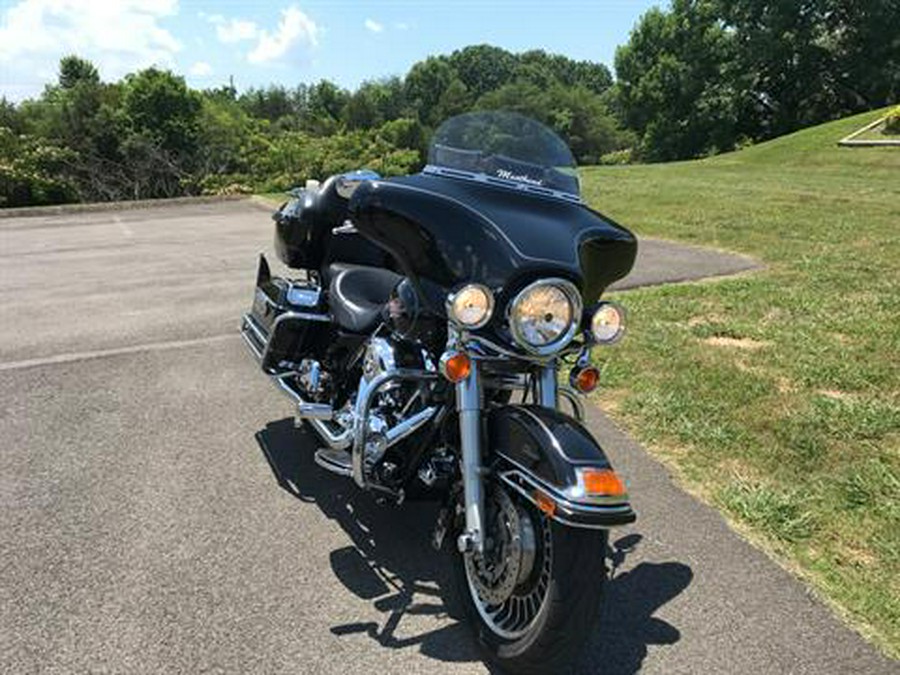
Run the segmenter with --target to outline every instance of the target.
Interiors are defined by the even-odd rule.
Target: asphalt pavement
[[[0,673],[395,673],[488,673],[446,593],[447,563],[427,544],[435,510],[426,503],[386,508],[311,462],[312,438],[292,425],[289,406],[259,372],[236,335],[238,317],[251,299],[256,252],[271,249],[272,225],[264,210],[246,201],[0,220]],[[678,489],[664,468],[593,409],[588,422],[631,483],[639,521],[613,534],[613,571],[600,621],[579,673],[898,673],[898,668],[845,626],[800,583],[731,531],[718,514]],[[745,270],[753,261],[664,242],[645,242],[632,283],[660,283]]]

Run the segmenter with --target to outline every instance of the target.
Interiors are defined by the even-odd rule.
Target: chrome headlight
[[[528,286],[518,294],[510,305],[509,320],[512,334],[517,343],[526,350],[541,355],[551,354],[565,347],[576,334],[582,315],[582,301],[578,290],[571,282],[561,279],[549,279],[539,281]]]
[[[449,318],[458,325],[464,328],[472,330],[480,328],[486,325],[490,319],[494,308],[494,296],[488,288],[480,284],[468,284],[448,296],[446,309]]]
[[[624,308],[617,304],[609,302],[601,302],[594,308],[590,324],[590,336],[594,343],[601,344],[612,344],[619,341],[624,334],[626,325]]]

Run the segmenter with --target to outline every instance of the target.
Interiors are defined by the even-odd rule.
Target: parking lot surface
[[[249,201],[0,220],[0,671],[11,673],[378,673],[488,673],[469,632],[446,597],[447,562],[428,547],[434,511],[431,505],[380,506],[346,480],[325,473],[311,462],[312,439],[292,424],[289,405],[263,377],[237,337],[238,318],[251,299],[256,253],[270,249],[272,226],[265,211]],[[630,481],[639,521],[612,534],[612,575],[596,631],[579,673],[897,673],[897,668],[835,618],[805,587],[731,531],[718,514],[681,491],[663,468],[594,409],[588,422]],[[746,269],[748,260],[651,241],[631,282],[651,283]],[[659,270],[672,260],[668,276]]]

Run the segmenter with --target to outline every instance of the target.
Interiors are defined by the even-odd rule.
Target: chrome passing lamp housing
[[[448,296],[446,304],[447,316],[459,327],[470,330],[482,328],[490,321],[494,307],[494,298],[492,292],[485,285],[473,283],[462,287]]]
[[[513,338],[525,351],[542,356],[552,354],[564,348],[576,334],[582,318],[582,302],[580,294],[574,284],[564,279],[544,279],[536,282],[521,290],[509,306],[509,324]]]
[[[597,304],[590,310],[589,339],[595,344],[609,345],[618,342],[624,334],[626,325],[626,315],[623,307],[615,303],[603,301]]]

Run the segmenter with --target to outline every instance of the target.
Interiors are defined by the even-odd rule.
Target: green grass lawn
[[[585,195],[591,205],[643,235],[662,237],[746,253],[766,263],[766,270],[729,279],[620,292],[614,296],[630,309],[630,332],[621,345],[598,353],[606,379],[597,401],[671,467],[689,490],[719,507],[738,529],[811,584],[857,627],[895,657],[900,655],[900,148],[838,148],[836,141],[883,114],[881,110],[817,127],[734,153],[699,161],[643,166],[586,168],[583,172]]]

